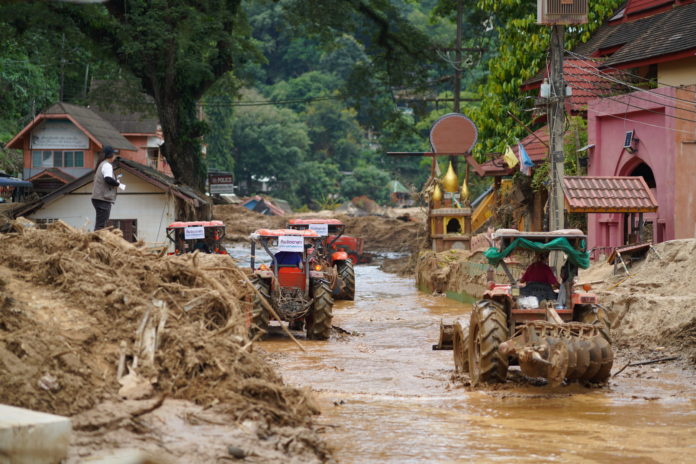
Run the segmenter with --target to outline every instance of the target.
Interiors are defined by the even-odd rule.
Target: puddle
[[[618,376],[606,389],[587,389],[577,385],[556,388],[506,384],[503,388],[473,391],[452,380],[452,351],[432,351],[431,347],[437,340],[440,319],[468,318],[470,304],[417,292],[412,280],[381,272],[377,266],[356,266],[357,282],[356,302],[336,301],[333,324],[360,336],[334,336],[326,342],[306,341],[300,332],[295,333],[308,351],[302,353],[279,331],[260,343],[289,383],[313,388],[324,411],[317,421],[327,427],[326,437],[340,463],[495,463],[584,462],[679,463],[693,462],[696,451],[696,390],[694,378],[668,365],[661,366],[659,372],[645,371],[653,379]]]

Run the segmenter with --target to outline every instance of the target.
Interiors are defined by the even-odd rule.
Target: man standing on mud
[[[111,208],[116,199],[117,189],[125,190],[125,184],[121,184],[114,176],[112,163],[114,159],[115,151],[111,146],[105,146],[102,151],[104,156],[104,160],[99,165],[95,171],[94,182],[92,197],[92,203],[96,212],[95,227],[95,231],[105,228],[109,218]]]

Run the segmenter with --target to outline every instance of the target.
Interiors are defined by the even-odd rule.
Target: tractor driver
[[[529,265],[519,282],[526,284],[520,292],[525,296],[533,295],[538,297],[541,300],[556,300],[556,295],[553,289],[559,288],[559,283],[554,274],[552,269],[548,264],[548,251],[541,253],[536,253],[536,258],[534,262]]]

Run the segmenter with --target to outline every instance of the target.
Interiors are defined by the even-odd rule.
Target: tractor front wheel
[[[252,314],[252,325],[251,329],[253,333],[262,331],[266,332],[268,328],[270,316],[269,312],[262,303],[260,295],[271,305],[270,286],[271,283],[255,275],[250,279],[257,292],[254,292],[254,296]]]
[[[602,306],[595,305],[589,305],[578,308],[577,313],[577,317],[579,322],[585,323],[597,326],[599,332],[604,339],[610,344],[612,343],[610,332],[611,323],[609,316]]]
[[[339,294],[337,295],[337,299],[354,300],[355,296],[355,273],[352,261],[350,259],[345,261],[341,261],[337,263],[337,271],[339,279],[342,283],[342,287]]]
[[[468,347],[468,342],[467,335],[461,321],[457,320],[453,325],[452,341],[453,351],[453,355],[456,373],[464,373],[469,371]]]
[[[502,307],[494,301],[488,300],[480,300],[474,307],[471,314],[468,337],[469,348],[468,352],[470,380],[472,385],[477,385],[481,383],[501,383],[506,381],[508,366],[508,358],[499,352],[499,345],[508,339],[507,317]]]
[[[325,340],[329,338],[332,327],[332,315],[333,299],[331,295],[331,290],[327,283],[319,282],[314,284],[313,289],[313,302],[311,311],[306,320],[306,331],[308,339],[319,340]]]

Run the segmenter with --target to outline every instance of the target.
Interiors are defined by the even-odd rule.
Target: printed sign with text
[[[185,227],[184,233],[184,237],[186,240],[193,239],[204,239],[205,235],[204,226],[193,226],[191,227]]]
[[[323,236],[328,236],[328,224],[309,224],[309,228],[310,230],[314,230],[318,235]]]
[[[295,252],[304,252],[304,238],[301,236],[279,236],[278,239],[278,251]]]

